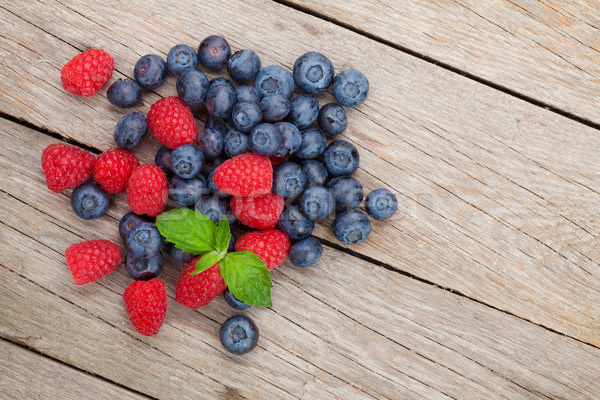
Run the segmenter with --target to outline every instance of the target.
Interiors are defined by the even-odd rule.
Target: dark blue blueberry
[[[205,124],[205,129],[210,129],[218,131],[224,138],[230,128],[228,120],[209,116]]]
[[[167,66],[164,60],[157,55],[150,54],[142,57],[136,62],[134,69],[134,79],[143,87],[149,89],[154,89],[160,86],[165,82],[167,75]]]
[[[232,233],[231,232],[231,237],[229,243],[227,251],[229,252],[233,252],[235,251],[234,247],[237,240],[236,236]]]
[[[208,177],[215,169],[217,167],[222,164],[225,160],[225,158],[223,157],[215,157],[217,158],[209,159],[205,159],[204,163],[199,175],[196,176],[198,177],[202,176],[204,177]]]
[[[384,188],[380,188],[373,191],[368,195],[365,201],[365,207],[368,215],[377,220],[382,220],[390,218],[397,211],[397,200],[395,195],[389,190]]]
[[[204,129],[198,133],[196,144],[199,148],[204,154],[208,158],[215,158],[221,155],[224,147],[224,137],[219,131],[211,129]]]
[[[84,219],[89,220],[100,218],[102,216],[107,212],[109,205],[109,198],[106,192],[100,188],[99,184],[87,182],[74,189],[71,198],[71,204],[74,211],[78,216]]]
[[[179,44],[170,49],[167,58],[167,64],[169,71],[177,75],[182,74],[185,70],[190,69],[196,69],[198,63],[198,59],[197,55],[195,51],[191,46],[184,44]]]
[[[325,92],[331,84],[334,78],[334,68],[330,60],[319,52],[308,52],[297,59],[293,68],[293,75],[296,85],[305,92],[312,94],[317,94]]]
[[[190,206],[195,204],[203,194],[208,193],[206,182],[197,177],[186,179],[181,178],[175,175],[169,182],[168,191],[168,195],[172,200],[185,206]]]
[[[279,94],[274,95],[269,95],[264,97],[260,102],[260,107],[264,120],[268,122],[273,122],[280,121],[286,117],[290,111],[291,107],[290,102],[287,97]]]
[[[299,195],[305,188],[307,184],[307,180],[306,176],[298,164],[291,162],[283,162],[275,167],[273,171],[273,183],[272,192],[284,198],[293,198]]]
[[[253,128],[250,135],[249,145],[251,150],[255,153],[262,156],[273,156],[278,152],[281,146],[281,135],[278,130],[273,124],[265,123],[261,123]]]
[[[246,82],[254,78],[259,71],[261,66],[261,61],[257,54],[251,50],[241,50],[234,53],[227,62],[227,67],[230,77],[237,82]]]
[[[188,179],[197,175],[202,167],[204,159],[204,153],[194,144],[189,144],[180,146],[173,150],[171,154],[171,165],[174,173],[181,178]]]
[[[298,128],[294,125],[288,122],[276,122],[275,126],[281,134],[281,139],[282,143],[280,148],[276,155],[278,157],[282,157],[293,154],[300,146],[302,142],[302,136]]]
[[[286,69],[277,65],[271,65],[262,69],[257,75],[254,81],[254,86],[261,98],[269,95],[280,94],[290,99],[294,91],[294,80],[291,73]]]
[[[246,153],[250,151],[250,142],[249,135],[243,133],[234,129],[230,129],[225,137],[225,141],[224,150],[228,157],[232,158],[238,155]]]
[[[364,212],[354,209],[345,211],[337,215],[332,226],[334,235],[338,240],[345,244],[358,244],[365,240],[371,232],[371,224],[367,216]]]
[[[335,210],[340,211],[356,208],[360,205],[364,196],[363,188],[359,181],[349,176],[342,176],[331,179],[327,186],[331,191],[334,197],[335,205]]]
[[[126,273],[132,278],[136,280],[142,280],[146,281],[158,277],[162,272],[164,265],[164,260],[162,254],[159,252],[149,258],[137,257],[133,252],[128,251],[125,258]]]
[[[212,35],[204,39],[200,44],[198,50],[198,59],[199,63],[208,68],[215,69],[219,69],[225,65],[231,54],[231,50],[229,45],[225,39],[222,36]]]
[[[230,208],[230,203],[228,199],[214,196],[202,196],[195,205],[195,209],[199,210],[201,213],[207,215],[216,225],[225,216],[230,224],[234,223],[236,219]]]
[[[326,182],[328,177],[328,173],[326,168],[322,163],[315,160],[305,160],[300,163],[300,166],[305,174],[307,178],[307,187],[318,185],[324,186]]]
[[[331,192],[326,187],[320,186],[312,186],[304,191],[300,197],[299,204],[299,208],[306,217],[312,220],[318,220],[326,218],[330,215],[334,208],[334,200]]]
[[[107,97],[110,103],[115,106],[121,108],[129,108],[135,106],[141,101],[142,95],[142,88],[136,81],[129,79],[117,79],[109,88],[107,92]]]
[[[117,125],[114,131],[114,139],[116,143],[120,148],[131,151],[137,147],[142,142],[148,131],[148,126],[146,118],[141,112],[133,112],[124,116]]]
[[[262,120],[262,114],[261,109],[257,103],[246,101],[239,102],[234,106],[231,119],[234,126],[239,131],[247,133],[251,131],[253,127],[260,123]]]
[[[311,125],[317,118],[319,113],[319,105],[317,99],[311,95],[305,94],[301,94],[290,100],[291,108],[286,120],[294,124],[300,129],[304,129]]]
[[[260,100],[258,93],[254,87],[246,85],[239,85],[235,90],[236,98],[236,102],[249,101],[254,102],[258,104]]]
[[[295,154],[297,157],[303,160],[307,159],[314,158],[323,153],[327,145],[325,135],[317,129],[307,129],[302,131],[301,130],[302,138],[302,142]]]
[[[187,264],[195,258],[195,255],[191,253],[185,252],[179,249],[173,244],[171,244],[173,243],[169,244],[169,253],[171,257],[175,262],[183,264]]]
[[[165,146],[161,146],[157,151],[155,157],[155,164],[159,167],[168,175],[173,174],[173,170],[171,162],[171,155],[173,150]]]
[[[226,301],[233,309],[238,310],[243,310],[247,309],[251,306],[250,305],[242,301],[241,301],[234,296],[228,288],[224,292],[224,297]]]
[[[323,154],[323,162],[328,171],[330,176],[350,175],[356,171],[359,165],[360,157],[356,147],[352,144],[344,140],[335,140],[327,146]]]
[[[259,337],[259,331],[253,320],[243,315],[235,315],[226,320],[222,325],[220,329],[220,339],[223,346],[227,351],[237,355],[244,355],[251,351],[257,344]]]
[[[318,117],[318,124],[323,133],[330,136],[335,136],[340,134],[347,128],[348,122],[347,114],[344,108],[340,105],[336,103],[328,103],[320,109]]]
[[[298,206],[291,206],[282,211],[279,220],[279,229],[283,232],[287,234],[290,238],[295,240],[299,239],[303,239],[311,235],[315,226],[315,222],[306,217],[299,209]]]
[[[293,265],[302,268],[307,268],[318,262],[322,254],[322,245],[315,237],[309,237],[292,245],[289,252],[288,256]]]
[[[190,69],[183,72],[178,78],[176,82],[176,89],[179,97],[183,103],[190,107],[197,107],[204,103],[206,98],[209,86],[209,80],[203,72],[196,69]]]
[[[333,83],[332,90],[335,100],[344,107],[353,107],[359,105],[366,99],[369,89],[369,84],[365,75],[358,71],[353,69],[348,69],[338,74],[335,78]]]
[[[164,240],[160,234],[154,223],[148,222],[142,222],[132,228],[127,235],[126,242],[129,251],[138,257],[149,258],[159,253],[162,247]]]
[[[119,232],[121,237],[126,240],[128,234],[134,227],[140,223],[144,222],[148,222],[147,219],[132,212],[127,212],[121,219],[119,223]]]
[[[206,108],[209,115],[215,117],[223,119],[229,119],[235,102],[235,92],[233,88],[226,84],[216,84],[209,87],[206,97]]]
[[[209,81],[209,88],[212,87],[222,85],[224,84],[230,88],[235,92],[235,87],[233,83],[229,80],[225,78],[221,77],[215,77]]]
[[[209,190],[212,195],[215,195],[221,197],[229,197],[229,195],[219,190],[214,183],[213,179],[214,171],[208,175],[207,180],[207,185]]]

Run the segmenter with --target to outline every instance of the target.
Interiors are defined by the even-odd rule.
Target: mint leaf
[[[189,274],[193,275],[200,273],[208,269],[221,260],[223,255],[213,250],[203,255],[197,263],[194,271]]]
[[[195,254],[204,254],[212,250],[215,245],[215,236],[216,226],[208,216],[202,214],[197,210],[195,211],[185,208],[171,210],[163,213],[158,216],[156,220],[156,225],[160,233],[167,241],[171,242],[178,248],[183,251]]]
[[[272,307],[271,296],[271,292],[272,284],[270,275],[270,271],[266,268],[265,263],[254,253],[247,251],[227,253],[220,263],[220,272],[226,284],[235,297],[248,304],[260,306]]]
[[[219,252],[224,256],[227,252],[228,248],[231,237],[230,227],[227,218],[223,217],[218,224],[215,241],[215,250]]]

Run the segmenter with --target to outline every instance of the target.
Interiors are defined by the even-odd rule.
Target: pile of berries
[[[312,234],[316,221],[333,217],[333,233],[343,244],[358,244],[370,236],[371,224],[367,214],[375,219],[387,219],[395,213],[398,201],[388,189],[373,190],[365,200],[366,214],[358,208],[364,197],[363,186],[351,175],[358,169],[360,157],[356,147],[348,141],[336,138],[348,127],[348,116],[344,107],[355,107],[366,99],[369,88],[366,76],[351,68],[335,75],[331,60],[317,52],[309,52],[297,59],[291,72],[277,64],[262,68],[259,56],[251,50],[241,50],[232,54],[229,44],[222,36],[209,36],[201,42],[197,52],[188,45],[180,44],[170,49],[166,61],[158,55],[147,55],[139,59],[134,68],[134,79],[119,79],[108,88],[107,96],[110,103],[119,108],[130,108],[140,103],[144,89],[154,89],[163,84],[169,72],[177,76],[176,88],[178,96],[164,97],[152,105],[147,115],[137,112],[128,113],[116,125],[113,136],[117,146],[95,157],[87,151],[65,144],[52,144],[43,151],[42,164],[48,188],[54,192],[75,188],[71,197],[72,210],[83,219],[95,219],[105,214],[109,206],[109,194],[125,192],[130,210],[119,222],[119,232],[127,247],[125,258],[126,273],[135,280],[125,291],[123,297],[131,323],[141,335],[152,335],[158,332],[166,316],[167,296],[163,282],[158,279],[165,263],[161,251],[165,246],[174,262],[185,264],[176,288],[176,301],[193,309],[201,307],[223,292],[226,302],[238,311],[250,306],[239,300],[228,290],[219,271],[219,263],[195,275],[191,274],[200,258],[165,241],[153,219],[166,210],[168,198],[178,206],[192,208],[207,216],[217,225],[222,219],[256,229],[239,237],[231,236],[229,251],[250,251],[259,256],[269,270],[279,266],[287,256],[296,267],[307,268],[321,258],[322,246]],[[123,261],[119,246],[107,240],[93,240],[71,245],[65,255],[75,283],[79,285],[96,281],[114,270]],[[113,70],[112,57],[102,50],[92,49],[76,56],[63,67],[61,74],[64,89],[76,95],[93,96],[109,81]],[[252,320],[241,314],[225,321],[221,329],[221,340],[225,348],[236,354],[245,354],[257,344],[258,330]],[[153,164],[141,164],[132,152],[148,134],[149,130],[161,144]],[[200,67],[213,71],[226,67],[233,82],[220,76],[210,81]],[[206,107],[208,119],[199,133],[193,112]],[[316,96],[330,89],[336,101],[320,106]],[[293,97],[295,88],[302,92]]]

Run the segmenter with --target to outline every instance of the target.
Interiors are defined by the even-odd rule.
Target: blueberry
[[[218,131],[224,138],[230,128],[230,126],[228,120],[209,116],[205,124],[205,129],[210,129]]]
[[[126,273],[132,278],[136,280],[144,280],[146,281],[158,277],[162,271],[164,266],[164,260],[162,254],[159,252],[148,258],[138,257],[133,252],[128,251],[125,258]]]
[[[173,150],[165,146],[161,146],[157,151],[155,157],[155,164],[159,167],[168,175],[173,173],[173,170],[171,162],[171,155]]]
[[[232,114],[232,121],[235,128],[240,131],[246,133],[251,131],[253,127],[260,123],[262,120],[262,114],[261,109],[257,103],[248,101],[244,101],[236,104],[233,109]]]
[[[208,158],[215,158],[221,155],[224,147],[224,137],[219,131],[208,128],[200,131],[197,137],[196,143],[198,147],[204,154]]]
[[[237,82],[245,82],[254,78],[259,71],[261,66],[261,61],[257,54],[251,50],[241,50],[234,53],[227,62],[227,67],[230,77]]]
[[[167,75],[167,66],[164,60],[157,55],[150,54],[142,57],[136,62],[134,69],[134,79],[143,87],[149,89],[154,89],[160,86],[165,82]]]
[[[226,119],[230,118],[235,101],[235,92],[233,88],[226,84],[216,84],[209,87],[206,97],[206,108],[209,115],[217,118]]]
[[[291,206],[282,211],[279,220],[279,229],[286,234],[292,239],[303,239],[311,235],[314,229],[315,222],[306,217],[299,209],[298,206]]]
[[[326,188],[322,186],[312,186],[304,191],[300,197],[299,204],[299,208],[305,216],[313,221],[323,219],[329,216],[333,210],[334,206],[334,200],[330,191]]]
[[[250,135],[249,145],[251,150],[255,153],[262,156],[273,156],[278,152],[281,146],[281,135],[277,129],[273,124],[261,123],[253,128]]]
[[[189,179],[185,179],[175,176],[169,181],[168,194],[172,200],[185,206],[190,206],[195,204],[203,194],[208,193],[206,182],[197,177],[194,177]]]
[[[383,220],[391,217],[397,211],[397,201],[396,196],[387,189],[381,188],[373,191],[366,197],[365,206],[368,215],[377,220]]]
[[[160,252],[164,240],[160,234],[154,223],[148,222],[142,222],[132,228],[127,235],[126,242],[129,251],[138,257],[149,258]]]
[[[225,349],[230,352],[237,355],[244,355],[251,351],[257,344],[259,337],[259,331],[253,320],[243,315],[235,315],[226,320],[221,326],[219,335],[222,344]]]
[[[149,222],[145,218],[136,214],[132,212],[127,212],[121,219],[119,223],[119,232],[121,237],[126,240],[128,234],[134,227],[140,223],[145,222]]]
[[[294,125],[288,122],[276,122],[275,126],[281,134],[281,146],[276,155],[278,157],[282,157],[293,154],[300,146],[302,142],[302,136],[298,128]]]
[[[251,306],[250,305],[236,298],[233,294],[228,288],[224,292],[224,297],[226,301],[233,309],[238,310],[243,310],[247,309]]]
[[[233,252],[235,251],[234,247],[237,240],[236,236],[232,233],[231,232],[231,237],[229,243],[227,251],[229,252]]]
[[[208,68],[215,69],[219,69],[225,65],[231,54],[231,50],[229,45],[225,39],[222,36],[212,35],[204,39],[200,44],[198,50],[198,59],[199,63]]]
[[[353,69],[348,69],[338,74],[335,78],[333,83],[332,90],[335,100],[344,107],[353,107],[359,105],[366,99],[369,89],[369,84],[365,75],[358,71]]]
[[[171,257],[175,262],[183,264],[187,264],[195,258],[195,255],[191,253],[185,252],[179,249],[173,244],[171,243],[169,246],[169,253]]]
[[[225,198],[216,197],[212,196],[202,196],[195,205],[195,209],[199,210],[201,213],[207,215],[216,225],[225,216],[230,224],[234,223],[236,219],[229,206],[229,201]]]
[[[239,85],[235,90],[236,98],[236,102],[249,101],[254,102],[258,104],[260,100],[258,93],[254,87],[246,85]]]
[[[349,176],[342,176],[331,179],[327,186],[331,191],[334,197],[336,210],[341,211],[356,208],[360,205],[364,196],[363,188],[359,181]]]
[[[339,135],[347,128],[348,122],[347,114],[344,108],[340,105],[336,103],[329,103],[321,108],[317,119],[319,127],[325,135],[334,136]]]
[[[350,175],[356,171],[359,165],[360,158],[356,147],[352,144],[344,140],[336,140],[328,145],[323,154],[323,162],[328,171],[330,176]]]
[[[191,46],[184,44],[179,44],[170,49],[167,58],[167,64],[169,71],[177,75],[182,74],[185,70],[190,69],[196,69],[198,63],[198,59],[197,55],[195,51]]]
[[[222,164],[225,160],[225,158],[221,156],[211,159],[205,159],[204,163],[199,175],[196,176],[198,177],[202,176],[204,177],[208,177],[215,169],[217,167]]]
[[[324,186],[326,182],[328,177],[328,173],[326,168],[322,163],[315,160],[305,160],[300,163],[300,166],[305,174],[307,178],[307,187],[318,185]]]
[[[243,133],[234,129],[230,129],[225,137],[224,152],[231,158],[236,156],[242,154],[246,153],[250,151],[250,142],[249,135]]]
[[[286,69],[277,65],[271,65],[262,69],[257,75],[254,81],[254,86],[262,100],[262,98],[269,95],[280,94],[290,99],[294,91],[294,80],[291,73]]]
[[[321,259],[322,251],[322,245],[315,237],[309,237],[292,245],[289,252],[288,256],[291,262],[296,266],[302,268],[306,268],[311,266]]]
[[[336,238],[343,243],[348,244],[358,244],[365,240],[371,232],[371,224],[366,214],[359,210],[354,209],[345,211],[337,215],[333,223],[333,232]]]
[[[226,193],[222,192],[218,189],[214,183],[213,179],[214,171],[208,175],[207,180],[207,185],[209,190],[211,194],[221,197],[228,197],[230,196]]]
[[[284,198],[293,198],[297,196],[305,189],[307,182],[306,176],[298,164],[291,162],[283,162],[275,167],[273,173],[273,193],[274,193]]]
[[[303,160],[307,159],[314,158],[323,153],[327,145],[325,135],[317,129],[307,129],[302,131],[301,130],[302,138],[302,142],[295,154],[297,157]]]
[[[179,76],[176,82],[176,89],[179,97],[183,103],[190,107],[194,107],[199,106],[205,102],[209,86],[209,80],[203,72],[196,69],[188,69]]]
[[[223,84],[227,86],[235,92],[235,87],[233,83],[229,80],[225,78],[221,77],[215,77],[209,81],[209,88],[221,85],[223,85]]]
[[[293,74],[294,80],[297,86],[304,91],[311,94],[317,94],[325,92],[331,84],[334,78],[334,68],[330,60],[323,55],[317,52],[308,52],[297,59],[293,68]]]
[[[116,143],[120,148],[131,151],[137,147],[142,142],[148,131],[148,126],[146,118],[141,112],[133,112],[124,116],[117,125],[114,131],[114,139]]]
[[[182,178],[187,179],[191,178],[197,175],[202,167],[204,156],[203,152],[194,144],[189,144],[180,146],[173,150],[170,157],[172,169],[176,175]]]
[[[280,121],[286,117],[290,111],[291,107],[290,100],[289,102],[288,98],[280,94],[279,94],[265,96],[260,102],[260,108],[262,112],[263,119],[268,122],[273,122]]]
[[[311,95],[305,94],[301,94],[290,100],[291,108],[286,120],[294,124],[300,129],[304,129],[311,125],[318,117],[319,109],[319,105],[317,99]]]
[[[136,81],[129,79],[117,79],[109,88],[107,92],[107,97],[110,103],[115,106],[121,108],[129,108],[135,106],[141,101],[142,95],[142,88]]]
[[[106,192],[100,188],[99,184],[87,182],[74,189],[71,198],[71,204],[72,208],[77,215],[83,219],[90,220],[99,218],[107,212],[109,205],[109,198]]]

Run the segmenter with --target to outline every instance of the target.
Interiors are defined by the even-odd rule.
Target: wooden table
[[[600,3],[595,0],[560,2],[545,0],[376,1],[331,0],[127,2],[28,0],[0,4],[0,347],[0,399],[85,399],[157,398],[164,399],[600,399],[600,217]],[[359,147],[362,165],[356,175],[367,191],[386,186],[398,194],[399,214],[388,222],[375,222],[369,240],[351,248],[336,242],[328,222],[319,223],[314,234],[325,244],[321,262],[306,271],[286,263],[273,272],[273,309],[253,307],[246,313],[258,323],[261,335],[258,347],[245,357],[231,356],[218,341],[219,325],[234,312],[219,298],[195,312],[174,302],[174,289],[181,267],[168,261],[163,276],[169,296],[168,317],[158,336],[140,337],[130,326],[120,295],[130,282],[123,267],[95,284],[75,287],[64,261],[64,250],[72,243],[101,237],[120,242],[116,223],[128,209],[123,196],[114,196],[107,216],[89,223],[75,217],[69,206],[70,191],[55,195],[45,188],[40,162],[41,150],[51,143],[68,142],[98,153],[114,146],[112,130],[125,111],[114,108],[106,101],[106,88],[92,98],[75,98],[61,89],[59,70],[68,59],[92,46],[106,49],[115,59],[114,79],[131,75],[137,58],[151,52],[164,56],[175,43],[196,44],[214,32],[225,36],[234,49],[256,49],[265,65],[276,63],[290,68],[297,57],[313,49],[331,58],[338,72],[351,66],[365,72],[372,86],[366,103],[349,111],[350,125],[343,137]],[[160,97],[175,94],[173,76],[163,86],[144,95],[141,113]],[[152,138],[134,152],[144,162],[151,162],[159,144]],[[320,97],[321,105],[333,98],[328,93]]]

